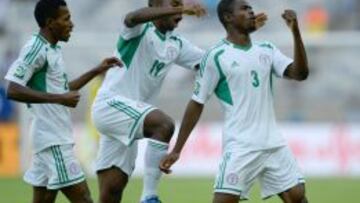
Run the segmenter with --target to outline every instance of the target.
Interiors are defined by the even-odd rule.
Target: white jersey
[[[65,72],[61,49],[59,46],[53,46],[43,38],[39,33],[30,39],[21,50],[18,58],[11,66],[5,78],[8,80],[37,91],[58,94],[69,92],[67,76]],[[70,109],[64,106],[57,104],[52,104],[44,103],[42,104],[29,104],[27,105],[32,115],[31,126],[31,132],[33,143],[34,152],[36,153],[48,147],[56,145],[70,144],[74,143],[72,136],[72,130]]]
[[[202,60],[199,73],[196,80],[194,93],[192,99],[197,102],[204,104],[214,92],[219,99],[224,112],[223,147],[225,150],[246,151],[253,151],[273,148],[285,145],[285,141],[277,128],[273,106],[272,79],[273,74],[278,77],[282,77],[286,69],[293,61],[284,55],[274,46],[268,42],[260,43],[254,43],[249,47],[242,47],[223,40],[206,54]]]
[[[123,96],[131,99],[149,103],[153,103],[155,98],[159,94],[160,89],[165,77],[170,69],[171,65],[176,64],[189,69],[194,69],[195,66],[201,62],[204,51],[193,45],[185,39],[170,32],[164,35],[156,28],[152,22],[138,25],[132,28],[124,27],[121,32],[115,53],[116,56],[123,61],[124,67],[120,69],[118,68],[110,69],[107,73],[104,81],[98,95],[108,95],[112,96],[117,95]]]

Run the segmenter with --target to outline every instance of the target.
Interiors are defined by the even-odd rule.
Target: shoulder
[[[48,43],[44,38],[39,35],[34,35],[26,42],[21,51],[21,57],[24,61],[25,62],[29,64],[33,63],[36,59],[46,57],[46,52],[48,51],[48,47],[49,47]]]
[[[276,46],[272,43],[268,41],[255,41],[254,44],[255,45],[259,47],[260,48],[272,50],[275,50],[276,48]]]
[[[221,55],[225,53],[227,47],[225,42],[223,40],[218,43],[210,48],[205,54],[203,58],[203,61],[213,60],[217,60]]]
[[[220,41],[220,42],[210,48],[204,55],[201,61],[200,66],[200,75],[202,75],[205,70],[206,67],[210,65],[212,67],[213,67],[219,63],[219,59],[221,55],[225,52],[226,48],[226,44],[224,41]]]
[[[186,39],[181,36],[177,34],[171,34],[169,38],[169,40],[173,41],[179,44],[179,45],[181,49],[184,45],[184,43],[188,42]]]

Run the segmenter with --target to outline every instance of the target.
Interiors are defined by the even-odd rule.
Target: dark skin
[[[165,34],[166,32],[174,30],[182,19],[183,14],[191,16],[195,16],[200,17],[206,14],[206,10],[202,6],[198,4],[190,5],[184,5],[181,0],[159,0],[154,2],[152,6],[139,9],[128,14],[125,19],[125,25],[129,27],[133,27],[139,24],[145,23],[151,21],[153,21],[155,25],[159,31]]]
[[[152,21],[158,30],[164,34],[175,29],[182,18],[182,14],[200,17],[206,13],[205,9],[199,5],[183,5],[182,0],[157,0],[152,2],[153,4],[147,7],[136,10],[127,14],[124,23],[127,27],[134,27],[137,25]],[[116,203],[121,202],[123,192],[127,184],[129,178],[127,174],[123,172],[120,168],[114,167],[106,169],[97,172],[98,177],[100,194],[99,198],[99,202],[104,203]],[[154,110],[145,117],[143,128],[143,132],[145,137],[166,143],[169,142],[174,131],[174,123],[172,119],[160,110]]]
[[[225,14],[227,36],[227,40],[235,44],[245,46],[251,45],[250,33],[256,30],[256,18],[251,6],[245,1],[237,0],[234,5],[234,9],[232,13]],[[308,67],[308,63],[304,46],[301,37],[297,20],[296,13],[292,10],[286,10],[282,16],[292,33],[294,40],[294,62],[288,66],[284,74],[285,77],[299,81],[305,80],[308,76],[309,71]],[[176,143],[173,149],[162,161],[159,167],[165,173],[171,173],[171,167],[179,158],[182,150],[193,129],[199,120],[204,107],[204,105],[191,100],[187,106],[182,122]],[[286,203],[306,203],[305,190],[304,184],[300,184],[290,189],[279,194],[280,198]],[[215,203],[239,203],[240,197],[235,195],[220,193],[215,193],[213,201]]]
[[[181,0],[156,0],[151,2],[150,7],[147,7],[136,10],[127,14],[124,23],[127,27],[133,27],[140,24],[152,21],[157,29],[164,34],[175,29],[182,19],[182,14],[199,17],[205,15],[206,13],[205,9],[201,6],[197,4],[191,5],[184,5]],[[100,202],[107,203],[118,203],[121,199],[129,177],[122,171],[116,167],[112,167],[98,172],[98,177],[100,189]],[[169,143],[170,140],[174,131],[174,123],[172,119],[160,110],[154,110],[147,115],[145,119],[143,132],[145,137],[166,143]],[[265,14],[258,15],[257,24],[260,28],[264,24],[267,18]]]
[[[21,102],[32,103],[51,103],[60,104],[65,106],[75,108],[80,98],[79,90],[91,80],[95,77],[104,73],[110,68],[117,66],[122,66],[121,62],[115,57],[111,57],[104,60],[96,67],[87,72],[76,79],[68,83],[70,91],[66,93],[62,94],[54,94],[41,92],[25,87],[10,81],[7,92],[8,98]],[[46,26],[40,29],[40,34],[50,43],[54,45],[61,41],[67,42],[70,38],[70,34],[74,26],[71,20],[70,12],[67,7],[64,6],[59,8],[58,15],[56,19],[49,18],[46,22]]]
[[[50,103],[62,105],[75,108],[80,98],[78,91],[80,89],[96,76],[105,73],[110,68],[117,66],[121,67],[122,63],[117,59],[112,57],[104,60],[97,66],[69,83],[69,92],[62,94],[58,94],[46,93],[30,89],[13,82],[10,82],[7,91],[8,98],[21,102],[32,103]],[[59,8],[56,18],[48,18],[44,27],[40,29],[40,33],[50,44],[55,45],[60,41],[68,42],[70,35],[74,25],[71,20],[70,12],[66,6],[63,6]],[[70,201],[75,203],[92,203],[89,190],[86,181],[60,189]],[[33,203],[54,203],[59,190],[49,190],[45,187],[39,187],[33,186]]]

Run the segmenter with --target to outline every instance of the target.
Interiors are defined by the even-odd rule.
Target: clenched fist
[[[282,15],[282,16],[286,23],[292,31],[293,31],[298,28],[298,24],[297,15],[295,11],[293,10],[285,10],[283,14]]]

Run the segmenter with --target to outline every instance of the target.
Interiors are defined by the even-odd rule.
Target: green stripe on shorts
[[[65,178],[62,172],[59,159],[58,155],[56,151],[56,146],[52,146],[54,147],[51,147],[52,154],[55,161],[56,168],[59,182],[61,182],[65,181]]]
[[[85,179],[85,176],[83,175],[79,177],[71,180],[69,180],[65,182],[61,182],[50,184],[48,185],[51,186],[61,186],[59,187],[71,185],[71,183],[75,183],[82,179],[86,180]]]
[[[231,154],[232,153],[228,152],[225,154],[224,161],[222,164],[222,168],[221,166],[220,171],[219,177],[220,175],[216,188],[223,188],[224,180],[225,173],[227,165],[228,160],[229,161]]]
[[[124,113],[130,117],[135,120],[138,119],[139,115],[138,114],[133,112],[134,111],[129,110],[129,107],[127,106],[125,106],[121,104],[116,101],[110,101],[112,102],[108,102],[108,105]]]
[[[163,151],[163,150],[167,150],[168,149],[168,145],[161,144],[154,142],[150,140],[148,143],[149,145],[153,147]]]
[[[63,181],[68,181],[69,179],[67,172],[67,171],[64,160],[62,154],[61,149],[60,151],[60,146],[56,146],[57,148],[58,153],[60,158],[60,164],[62,168],[64,174],[65,180]]]

